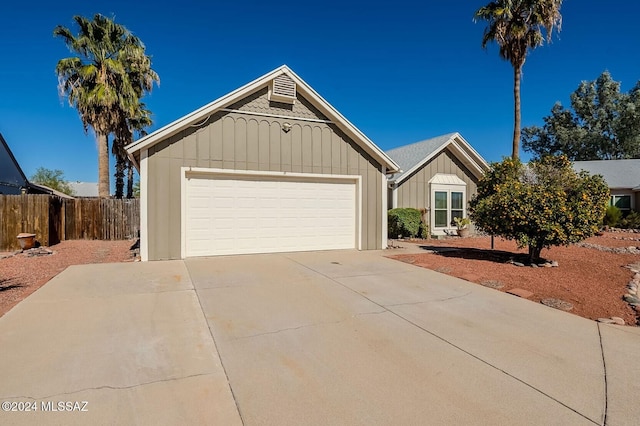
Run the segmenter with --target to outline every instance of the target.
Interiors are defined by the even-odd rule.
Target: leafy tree
[[[519,150],[521,119],[521,99],[520,90],[522,69],[529,51],[544,43],[543,28],[546,33],[546,39],[550,43],[553,30],[560,30],[562,19],[560,12],[562,0],[495,0],[475,11],[475,20],[485,20],[488,24],[484,31],[482,45],[484,49],[491,41],[498,44],[500,57],[510,62],[513,68],[514,76],[514,128],[512,144],[512,159],[519,159]]]
[[[54,30],[53,35],[62,38],[68,48],[79,56],[61,59],[55,68],[59,78],[59,92],[67,97],[70,105],[77,109],[86,132],[90,126],[95,131],[98,147],[99,197],[109,197],[109,135],[115,131],[124,116],[129,117],[137,110],[142,94],[151,89],[153,82],[158,81],[158,76],[150,67],[150,59],[146,56],[144,44],[123,26],[97,13],[91,21],[81,16],[73,16],[79,30],[76,36],[67,27],[57,26]]]
[[[44,185],[50,188],[68,195],[74,195],[74,191],[64,177],[64,172],[58,169],[54,170],[48,169],[40,166],[32,176],[31,175],[30,181],[34,183]]]
[[[564,156],[555,157],[549,156],[525,165],[518,160],[506,159],[499,163],[494,163],[479,182],[477,193],[470,202],[470,216],[478,228],[488,233],[516,241],[519,247],[528,247],[529,261],[533,263],[539,259],[541,249],[578,242],[595,234],[602,222],[609,199],[609,189],[600,175],[591,176],[585,172],[576,173],[572,168],[570,161]]]
[[[569,159],[576,161],[581,160],[640,158],[640,80],[629,93],[620,93],[620,83],[613,80],[610,74],[605,71],[594,81],[580,83],[579,87],[570,95],[571,109],[566,109],[559,102],[553,106],[550,116],[544,117],[544,127],[535,126],[524,128],[522,134],[523,148],[539,158],[545,155],[567,155]]]

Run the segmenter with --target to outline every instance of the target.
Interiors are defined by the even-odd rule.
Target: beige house
[[[427,221],[432,235],[442,235],[452,232],[456,229],[453,218],[467,216],[467,203],[477,191],[477,181],[489,167],[487,163],[469,144],[459,133],[452,133],[389,150],[387,154],[401,167],[402,171],[389,178],[388,208],[408,207],[427,210]]]
[[[129,145],[127,151],[140,171],[141,223],[141,260],[176,259],[199,256],[337,249],[380,249],[386,247],[387,175],[399,171],[398,165],[289,68],[283,66],[263,76]]]
[[[609,160],[575,161],[572,167],[577,171],[585,171],[592,175],[600,175],[604,178],[610,189],[611,196],[610,205],[616,205],[625,215],[633,211],[640,211],[640,159],[623,159],[619,160]]]

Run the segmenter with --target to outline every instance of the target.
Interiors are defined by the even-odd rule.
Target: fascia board
[[[466,150],[456,142],[453,142],[450,147],[454,149],[451,150],[462,160],[469,165],[472,170],[470,171],[478,178],[482,176],[485,170],[477,163],[476,159],[472,158]]]
[[[458,140],[471,155],[475,160],[476,164],[477,164],[481,167],[483,172],[489,169],[490,165],[484,159],[464,138],[460,133],[455,133],[454,138]]]

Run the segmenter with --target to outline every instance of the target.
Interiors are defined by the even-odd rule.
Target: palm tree
[[[115,131],[115,135],[112,146],[112,152],[116,159],[115,176],[116,193],[115,194],[116,198],[123,198],[124,194],[124,179],[125,171],[128,171],[127,188],[127,198],[133,198],[133,166],[126,153],[125,146],[133,142],[134,133],[139,137],[147,135],[146,128],[152,125],[151,114],[144,103],[140,102],[134,112],[128,116],[123,114],[118,126]]]
[[[86,133],[91,126],[96,136],[98,149],[98,166],[99,196],[105,198],[110,196],[109,179],[109,134],[114,133],[118,126],[123,113],[130,114],[135,111],[143,94],[151,89],[154,81],[158,81],[157,75],[150,67],[150,60],[145,54],[145,48],[141,41],[124,27],[97,13],[91,21],[79,15],[73,18],[79,28],[77,37],[67,27],[57,26],[53,31],[54,36],[61,37],[70,50],[79,56],[61,59],[55,68],[59,79],[59,92],[67,96],[69,104],[77,109]]]
[[[485,29],[481,47],[486,48],[488,43],[494,41],[498,44],[500,56],[511,63],[514,71],[514,124],[512,158],[516,160],[519,156],[519,150],[521,119],[521,108],[520,89],[522,70],[528,51],[542,45],[545,39],[542,32],[544,28],[546,32],[546,39],[550,43],[553,30],[560,31],[562,19],[560,12],[562,0],[496,0],[477,10],[474,19],[487,21],[488,25]]]

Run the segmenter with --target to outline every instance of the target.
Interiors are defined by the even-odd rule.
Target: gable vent
[[[269,100],[272,101],[281,102],[291,104],[295,104],[296,94],[296,85],[294,81],[286,74],[282,74],[273,79],[270,86],[269,95]]]

